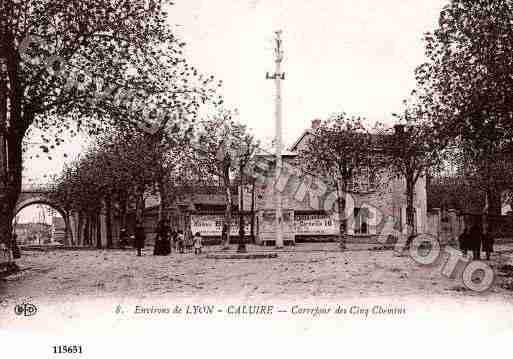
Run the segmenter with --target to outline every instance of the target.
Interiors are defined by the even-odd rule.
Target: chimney
[[[315,130],[316,129],[320,127],[321,121],[321,120],[317,118],[311,121],[312,125],[311,123],[311,128]]]
[[[404,133],[404,129],[405,125],[401,124],[395,124],[394,126],[394,130],[396,135],[399,135]]]

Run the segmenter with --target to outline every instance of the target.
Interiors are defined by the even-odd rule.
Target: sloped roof
[[[306,129],[302,134],[293,144],[289,149],[289,151],[293,152],[297,152],[298,147],[301,142],[303,141],[306,136],[312,133],[312,129]]]
[[[310,135],[313,135],[315,129],[309,129],[305,130],[301,135],[293,144],[289,149],[289,153],[290,152],[296,155],[298,154],[298,148],[301,143]],[[376,133],[371,133],[371,142],[372,140],[374,146],[378,146],[378,145],[383,143],[383,139],[387,137],[392,135],[385,132],[392,129],[390,128],[385,128],[384,131],[374,132]],[[380,148],[376,148],[377,151]]]
[[[255,156],[261,157],[265,157],[267,156],[271,157],[275,156],[275,149],[273,149],[268,151],[266,150],[260,150],[256,152]],[[285,157],[293,157],[298,155],[297,152],[287,149],[283,150],[282,151],[282,156]]]

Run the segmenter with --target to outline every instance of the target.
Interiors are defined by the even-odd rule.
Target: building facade
[[[346,239],[350,241],[375,241],[384,229],[385,221],[392,219],[395,223],[394,229],[402,230],[406,222],[406,186],[404,180],[384,174],[378,180],[379,184],[374,184],[369,181],[369,177],[360,177],[352,184],[350,192],[344,195],[346,204],[345,213],[339,216],[336,204],[337,192],[327,184],[330,182],[301,172],[301,166],[298,162],[299,152],[305,148],[306,144],[320,121],[312,121],[312,128],[305,131],[300,137],[282,156],[284,165],[277,182],[275,178],[274,158],[272,154],[261,155],[259,167],[266,169],[256,184],[256,217],[258,240],[262,243],[273,243],[275,235],[275,192],[280,190],[282,202],[284,241],[295,241],[333,239],[338,236],[340,229],[339,223],[344,218],[346,225]],[[416,232],[425,232],[427,224],[426,178],[420,177],[416,184],[414,194],[415,228]],[[247,204],[251,203],[251,190],[249,185],[244,190],[244,210],[249,210]]]
[[[294,144],[282,154],[284,164],[277,183],[275,183],[275,160],[272,154],[257,154],[254,166],[259,168],[256,181],[248,183],[233,191],[231,236],[238,237],[240,210],[243,214],[246,236],[254,238],[257,243],[272,244],[276,236],[275,213],[276,204],[274,195],[277,190],[281,192],[282,222],[285,243],[289,242],[333,240],[339,236],[341,218],[346,220],[346,239],[350,241],[375,241],[382,231],[386,220],[392,218],[395,223],[394,229],[402,230],[406,222],[406,184],[401,178],[392,179],[384,175],[379,186],[374,186],[365,178],[359,178],[353,185],[350,193],[345,195],[346,209],[341,217],[337,212],[335,191],[331,190],[324,179],[301,173],[300,166],[297,162],[299,153],[304,147],[318,122],[314,121],[312,129],[306,130]],[[224,211],[224,192],[219,186],[182,191],[169,213],[176,228],[191,228],[192,232],[198,232],[207,237],[220,237]],[[415,228],[417,232],[425,232],[427,224],[426,178],[420,178],[416,184],[414,197],[415,219]],[[157,219],[157,210],[150,210],[155,218],[151,222],[155,224]]]

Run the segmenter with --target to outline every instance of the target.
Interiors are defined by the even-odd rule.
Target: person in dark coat
[[[177,250],[182,254],[184,253],[185,239],[182,231],[180,230],[177,235]]]
[[[221,244],[225,245],[224,244],[226,241],[228,234],[228,227],[225,222],[222,227],[221,240]]]
[[[483,250],[486,254],[486,260],[490,260],[491,253],[493,252],[494,240],[490,227],[488,227],[488,229],[483,233],[482,238],[482,248]]]
[[[120,230],[119,239],[119,245],[121,249],[123,249],[128,246],[129,246],[129,238],[127,230],[124,228]]]
[[[169,255],[171,252],[171,228],[168,220],[164,220],[164,226],[162,230],[162,237],[164,241],[164,251],[165,255]]]
[[[161,219],[158,223],[156,230],[156,235],[155,239],[154,250],[153,254],[156,255],[163,255],[163,244],[161,236],[161,233],[163,225],[163,221]]]
[[[473,253],[473,260],[480,260],[481,244],[481,231],[477,225],[473,225],[470,230],[469,237],[469,249],[472,249]]]
[[[154,249],[154,255],[169,255],[171,250],[170,247],[170,230],[165,221],[161,220],[158,225],[156,232],[156,237]]]
[[[177,238],[178,234],[176,230],[175,229],[171,229],[170,234],[170,240],[171,250],[177,250]]]
[[[136,224],[135,233],[135,238],[134,245],[137,250],[137,256],[141,256],[142,249],[144,248],[146,236],[144,228],[142,224],[139,220]]]
[[[470,238],[469,233],[469,229],[466,225],[463,232],[458,238],[460,250],[462,251],[464,256],[466,256],[469,249],[469,244]]]

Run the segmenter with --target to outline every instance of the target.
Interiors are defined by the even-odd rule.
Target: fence
[[[482,228],[483,215],[481,214],[459,212],[452,209],[446,210],[435,208],[428,212],[427,220],[428,224],[427,232],[437,238],[443,243],[448,243],[457,240],[458,236],[464,231],[465,226],[477,225]],[[493,237],[505,240],[513,240],[513,215],[488,215],[488,224]]]
[[[428,211],[427,220],[428,221],[426,231],[443,243],[449,243],[457,240],[458,236],[463,232],[465,224],[464,217],[459,214],[455,209],[447,209],[434,208]]]

